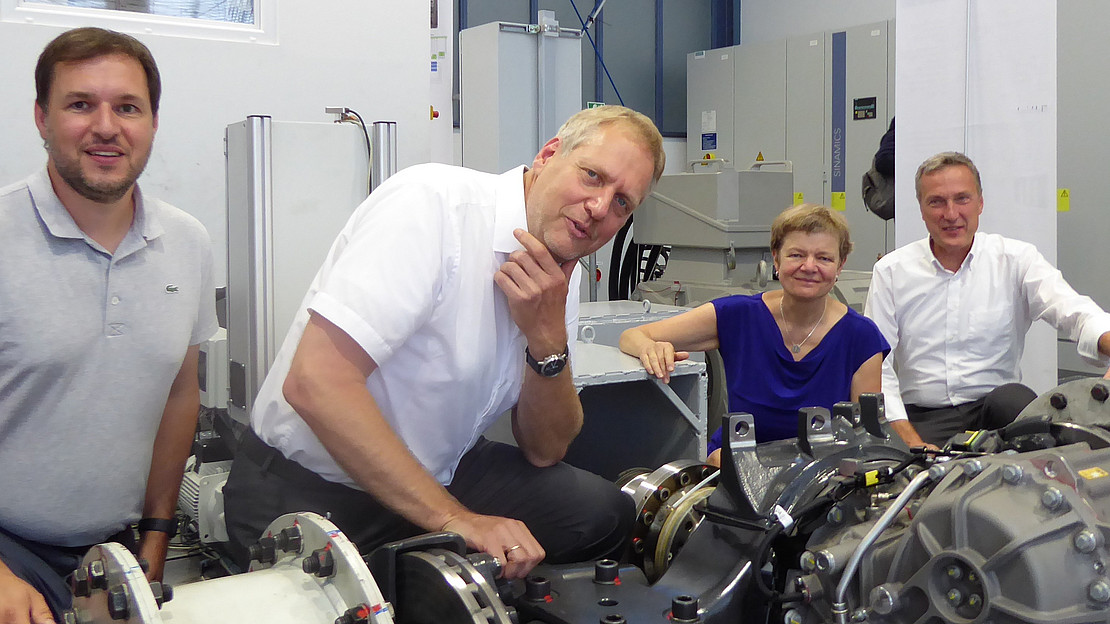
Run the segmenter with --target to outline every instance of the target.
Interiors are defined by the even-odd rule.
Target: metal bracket
[[[686,419],[696,431],[701,423],[699,419],[670,386],[657,378],[651,376],[651,379],[664,395],[667,398],[673,403],[676,408]]]

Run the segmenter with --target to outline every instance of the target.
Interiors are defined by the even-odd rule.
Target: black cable
[[[624,103],[619,93],[603,59],[597,47],[589,33],[584,20],[582,19],[581,15],[576,6],[574,0],[570,0],[573,8],[581,23],[583,30],[591,44],[595,52],[595,56],[600,63],[617,97],[620,104],[624,107]],[[599,98],[601,94],[597,94]]]
[[[622,261],[625,240],[632,224],[632,216],[618,232],[613,240],[613,248],[610,260],[609,281],[609,300],[614,301],[622,299],[619,290],[619,282],[620,268]]]
[[[369,138],[367,128],[362,118],[357,111],[346,107],[345,111],[356,118],[363,132],[368,156],[368,179],[367,190],[369,196],[372,188],[372,164],[373,158],[370,138]]]

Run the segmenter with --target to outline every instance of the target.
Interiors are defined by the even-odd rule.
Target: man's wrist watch
[[[538,361],[533,357],[527,347],[525,350],[526,361],[536,373],[543,377],[551,378],[560,374],[567,364],[569,355],[569,344],[561,354],[556,354],[550,355]]]
[[[176,536],[178,529],[178,521],[176,518],[172,519],[156,518],[144,518],[139,521],[137,529],[141,533],[151,531],[166,533],[170,539]]]

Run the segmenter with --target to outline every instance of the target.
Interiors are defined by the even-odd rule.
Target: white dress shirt
[[[525,338],[510,316],[507,299],[492,278],[513,251],[523,248],[513,235],[514,228],[527,229],[523,188],[523,166],[499,175],[436,164],[414,166],[392,176],[355,210],[313,281],[290,330],[259,392],[251,417],[253,429],[263,441],[327,480],[358,488],[282,395],[282,385],[312,309],[351,336],[379,366],[366,383],[384,418],[422,464],[441,484],[450,484],[460,458],[500,415],[517,404],[523,379]],[[565,315],[569,336],[576,335],[580,268],[576,268],[570,283]]]
[[[890,252],[875,264],[864,314],[873,319],[893,348],[883,365],[882,385],[888,420],[906,420],[905,403],[935,408],[975,401],[1002,384],[1020,381],[1020,363],[1027,333],[1033,321],[1044,320],[1077,341],[1080,356],[1105,365],[1107,360],[1098,353],[1098,338],[1110,329],[1110,316],[1088,297],[1076,293],[1053,266],[1031,244],[993,234],[976,233],[970,253],[956,272],[945,269],[932,253],[928,237]]]

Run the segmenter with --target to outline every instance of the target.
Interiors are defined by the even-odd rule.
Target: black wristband
[[[178,521],[176,518],[172,519],[156,518],[142,518],[138,524],[138,531],[142,533],[150,531],[155,531],[165,533],[171,538],[175,537],[178,531]]]

